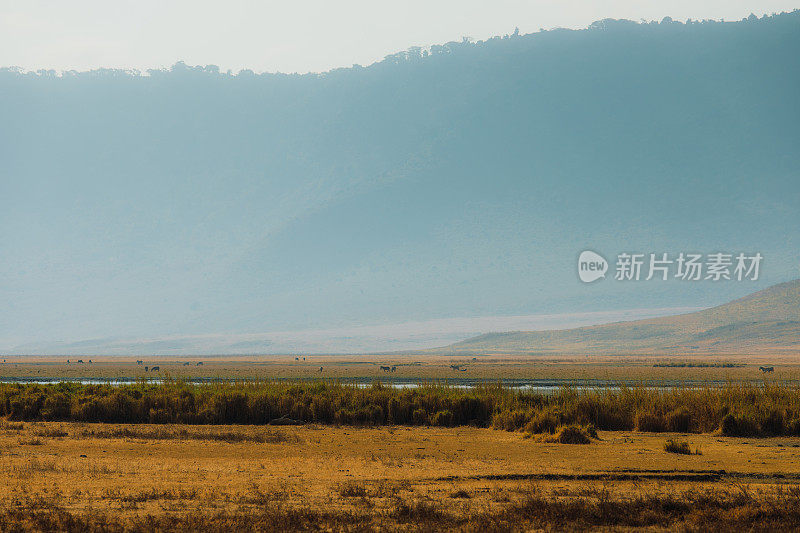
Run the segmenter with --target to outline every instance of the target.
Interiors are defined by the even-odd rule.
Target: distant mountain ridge
[[[114,70],[38,74],[0,68],[0,351],[31,344],[117,338],[155,339],[331,329],[454,318],[581,313],[649,308],[709,307],[796,277],[800,239],[800,104],[800,11],[735,22],[645,23],[605,20],[584,30],[552,30],[408,50],[372,65],[306,75],[225,73],[214,67],[178,65],[140,75]],[[668,281],[582,284],[576,274],[576,255],[588,248],[610,258],[622,252],[760,252],[765,258],[757,284]]]
[[[493,333],[482,335],[435,351],[458,354],[463,353],[501,353],[516,354],[531,353],[598,354],[729,354],[768,353],[800,354],[800,279],[776,285],[717,307],[681,315],[564,330],[528,332]]]

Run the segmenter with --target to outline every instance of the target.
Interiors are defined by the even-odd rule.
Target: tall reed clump
[[[322,424],[347,425],[379,425],[383,424],[457,426],[468,425],[534,433],[552,433],[567,425],[592,426],[600,430],[632,430],[681,433],[721,431],[725,436],[800,435],[800,388],[793,384],[728,384],[724,386],[686,387],[659,389],[643,385],[604,389],[564,387],[551,394],[512,389],[493,383],[465,389],[434,382],[410,389],[396,389],[376,383],[366,387],[332,381],[294,382],[281,381],[271,382],[249,381],[199,385],[176,381],[158,383],[142,382],[121,386],[66,383],[48,385],[30,384],[0,384],[0,416],[13,420],[52,420],[129,423],[264,424],[281,417]]]

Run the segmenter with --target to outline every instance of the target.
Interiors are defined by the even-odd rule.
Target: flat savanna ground
[[[629,432],[601,432],[598,440],[586,445],[542,443],[520,433],[468,427],[455,428],[383,427],[377,428],[214,426],[135,425],[0,422],[0,507],[21,512],[53,509],[66,516],[103,516],[112,523],[146,530],[166,517],[223,513],[230,518],[272,506],[286,513],[294,510],[316,516],[349,516],[350,523],[333,523],[333,527],[391,529],[436,524],[443,517],[496,517],[531,498],[613,501],[655,495],[717,492],[748,495],[748,499],[786,490],[800,481],[800,438],[749,439],[699,435],[676,435]],[[671,436],[688,442],[703,455],[680,455],[664,452],[663,443]],[[524,517],[505,525],[523,527]],[[453,523],[470,530],[470,521]]]
[[[643,357],[635,356],[563,357],[551,356],[481,356],[477,357],[416,355],[394,355],[323,356],[287,356],[171,357],[167,356],[133,357],[14,357],[6,356],[0,364],[0,379],[134,379],[170,376],[181,379],[341,379],[414,381],[419,380],[529,380],[534,379],[570,380],[687,381],[700,382],[708,380],[759,381],[766,377],[772,380],[800,380],[800,356],[778,356],[771,357],[741,356]],[[774,366],[774,372],[766,375],[759,370],[759,366]],[[736,367],[695,365],[732,364]],[[380,367],[396,367],[394,372],[384,370]],[[144,370],[158,365],[159,371]],[[655,366],[664,364],[688,366]],[[142,359],[144,364],[137,364],[136,359]]]
[[[599,439],[583,445],[542,442],[542,436],[475,427],[456,427],[208,426],[95,424],[56,422],[0,422],[0,530],[133,531],[344,530],[563,530],[647,528],[653,530],[767,530],[800,528],[800,437],[738,438],[707,434],[655,434],[629,431],[599,432]],[[6,357],[0,368],[0,379],[103,379],[172,377],[182,379],[374,379],[406,381],[482,379],[606,380],[697,382],[716,380],[745,381],[800,380],[800,364],[796,358],[511,357],[383,356],[347,356],[193,357],[145,357],[139,366],[134,358],[89,357],[25,358]],[[663,446],[669,438],[690,444],[691,455],[668,453]],[[774,366],[775,372],[763,375],[758,366]],[[742,366],[696,366],[724,362]],[[159,365],[157,373],[143,369]]]

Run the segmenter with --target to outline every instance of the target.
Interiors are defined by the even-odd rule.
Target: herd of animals
[[[145,372],[149,372],[160,371],[160,366],[145,366],[143,360],[136,360],[136,364],[140,366],[144,366]],[[84,359],[79,359],[74,362],[77,364],[84,364]],[[196,366],[203,366],[204,362],[200,361],[196,363]],[[184,362],[182,366],[189,366],[192,364],[189,362]],[[66,364],[72,364],[72,361],[68,359]],[[88,359],[88,363],[92,363],[92,359]]]
[[[759,366],[759,370],[763,373],[770,373],[774,372],[774,366]],[[453,364],[449,367],[456,371],[461,371],[463,372],[467,370],[464,365],[458,364]],[[397,366],[380,366],[380,370],[387,372],[394,372],[397,370]],[[144,371],[149,372],[160,371],[160,366],[151,366],[153,367],[144,366]],[[142,365],[144,364],[143,360],[136,360],[136,365]],[[79,364],[84,364],[83,359],[79,359],[75,362]],[[201,366],[205,363],[201,361],[196,362],[196,366]],[[191,362],[183,362],[183,366],[190,366]],[[323,372],[323,367],[320,365],[318,372]],[[295,357],[295,361],[300,361],[300,357]],[[67,364],[71,364],[71,362],[68,358]],[[93,363],[90,358],[87,363]],[[306,361],[305,356],[301,360]],[[6,362],[4,358],[3,362]]]

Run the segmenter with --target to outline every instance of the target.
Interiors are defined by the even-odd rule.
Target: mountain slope
[[[226,74],[213,67],[176,66],[144,75],[117,71],[55,74],[0,71],[0,349],[35,342],[102,338],[251,333],[375,325],[444,318],[572,313],[645,308],[657,300],[664,307],[710,306],[744,295],[745,285],[733,283],[580,284],[574,271],[579,251],[591,248],[611,257],[620,252],[761,252],[765,261],[759,288],[794,278],[800,244],[800,150],[800,60],[800,11],[752,21],[642,24],[607,20],[580,31],[560,30],[435,46],[428,54],[415,49],[375,64],[316,75]]]
[[[454,344],[439,351],[450,353],[550,353],[585,354],[755,353],[760,352],[800,353],[800,279],[768,288],[745,297],[717,307],[683,315],[565,330],[530,332],[495,333],[483,335]]]

